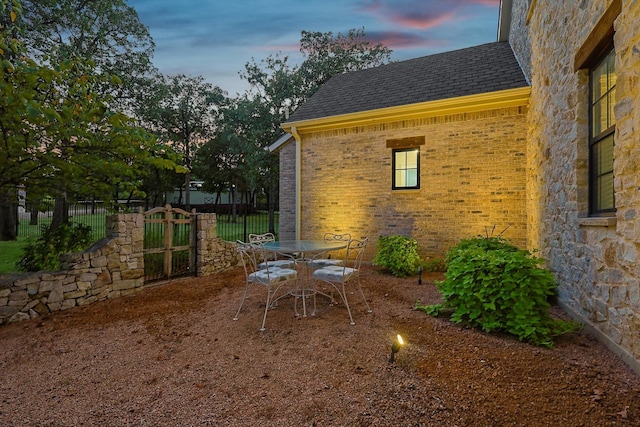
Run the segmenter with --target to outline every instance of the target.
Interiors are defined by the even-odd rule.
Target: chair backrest
[[[351,234],[349,233],[338,234],[334,233],[325,233],[324,236],[324,241],[342,241],[347,242],[351,240]]]
[[[261,243],[275,241],[275,237],[273,233],[266,233],[262,234],[249,234],[249,242],[252,243]]]
[[[329,233],[324,233],[324,242],[343,242],[348,245],[352,238],[350,233],[344,233],[340,234],[336,233]],[[342,249],[338,251],[334,251],[333,255],[337,255],[334,257],[337,259],[341,259],[343,254],[346,255],[346,249]],[[325,257],[325,254],[320,254],[319,258]],[[328,254],[328,258],[332,258],[332,254]]]
[[[349,264],[348,266],[359,270],[362,262],[366,246],[368,242],[368,237],[364,237],[359,240],[357,239],[351,239],[349,242],[345,259],[345,266]]]
[[[256,245],[251,243],[246,243],[239,240],[237,242],[237,250],[239,254],[244,268],[245,274],[247,276],[253,272],[257,271],[257,266],[258,264],[256,256]]]

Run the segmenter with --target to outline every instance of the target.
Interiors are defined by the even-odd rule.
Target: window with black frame
[[[614,108],[616,90],[615,52],[612,46],[590,70],[590,110],[589,155],[589,210],[591,216],[604,216],[611,215],[615,210],[614,181],[613,167],[614,159],[614,139],[615,123]]]
[[[416,147],[411,148],[393,149],[393,189],[420,189],[420,167],[420,150]]]

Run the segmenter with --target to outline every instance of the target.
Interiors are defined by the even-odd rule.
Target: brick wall
[[[321,238],[326,231],[349,232],[355,237],[369,236],[372,244],[368,247],[367,258],[372,259],[378,236],[396,234],[412,236],[418,241],[423,255],[440,259],[449,248],[461,239],[485,233],[485,229],[506,230],[504,236],[521,247],[526,247],[525,172],[526,165],[525,126],[526,108],[515,108],[419,119],[302,135],[301,222],[301,238]],[[420,147],[421,186],[419,190],[392,191],[392,150],[386,147],[386,140],[425,135],[426,143]]]
[[[290,142],[282,147],[279,153],[280,186],[279,189],[279,234],[278,239],[283,240],[292,240],[296,238],[296,188],[295,184],[296,170],[296,142]]]

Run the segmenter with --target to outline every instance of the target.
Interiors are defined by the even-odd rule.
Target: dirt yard
[[[533,347],[503,335],[487,335],[411,309],[417,299],[428,304],[440,299],[430,276],[419,286],[416,278],[396,279],[367,267],[363,273],[363,286],[374,311],[368,315],[357,294],[351,297],[356,325],[350,326],[344,306],[329,306],[325,298],[318,298],[319,308],[316,317],[295,318],[292,299],[284,299],[267,317],[267,332],[259,333],[264,295],[263,289],[255,289],[238,321],[231,321],[244,289],[241,269],[210,277],[177,280],[143,290],[136,295],[77,308],[35,320],[0,326],[0,426],[463,426],[640,426],[640,378],[595,340],[582,333],[561,338],[553,349]],[[389,362],[391,343],[399,332],[408,344],[397,353],[395,364]]]

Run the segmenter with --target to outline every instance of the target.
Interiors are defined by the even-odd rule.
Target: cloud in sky
[[[171,0],[128,0],[129,5],[136,9],[143,24],[148,27],[156,44],[154,63],[164,74],[176,74],[201,75],[211,83],[233,94],[242,92],[249,87],[238,75],[251,58],[259,60],[280,52],[289,56],[292,63],[301,59],[299,52],[300,35],[303,30],[346,34],[351,29],[364,28],[368,39],[384,44],[393,50],[392,60],[400,60],[496,41],[499,0],[304,0],[281,0],[276,3],[263,0],[185,0],[178,2]]]

